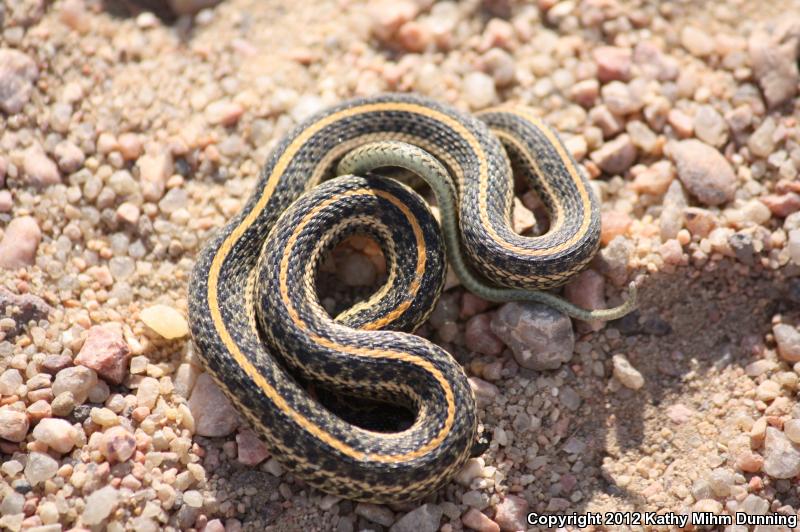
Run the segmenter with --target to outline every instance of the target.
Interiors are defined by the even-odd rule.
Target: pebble
[[[527,526],[528,503],[524,498],[513,495],[507,495],[496,507],[496,512],[494,520],[503,532],[511,532],[521,530],[525,530]]]
[[[693,55],[699,57],[703,57],[711,55],[715,49],[714,39],[703,30],[690,26],[685,26],[681,33],[681,44]]]
[[[564,290],[564,294],[567,300],[579,307],[591,310],[607,308],[604,292],[605,286],[605,280],[603,276],[591,269],[587,269],[582,272],[566,285]],[[605,327],[605,322],[600,320],[594,320],[589,322],[580,322],[578,329],[582,332],[594,331],[598,331]]]
[[[800,446],[795,445],[783,432],[776,428],[772,427],[767,427],[764,451],[764,463],[763,468],[764,472],[772,477],[779,479],[787,479],[792,478],[800,474]]]
[[[773,326],[773,334],[777,344],[778,354],[785,360],[792,363],[800,362],[800,332],[794,327],[787,324],[780,323]]]
[[[515,63],[513,58],[509,53],[502,49],[498,48],[492,48],[482,56],[483,67],[492,77],[496,87],[505,87],[510,85],[514,82],[516,75]]]
[[[158,304],[147,308],[141,311],[140,315],[141,321],[162,337],[168,339],[176,339],[185,337],[189,332],[188,323],[182,314],[178,310],[166,305]]]
[[[670,161],[664,160],[655,163],[636,174],[630,188],[640,194],[661,195],[665,193],[675,177],[675,170]]]
[[[140,407],[145,407],[153,411],[160,393],[160,385],[158,380],[152,377],[144,377],[139,383],[136,396],[137,398],[137,405]]]
[[[545,305],[528,303],[506,303],[496,312],[491,322],[491,330],[503,343],[510,347],[517,363],[523,367],[536,370],[547,370],[556,369],[572,358],[575,340],[571,320],[565,315]]]
[[[479,314],[469,319],[466,324],[464,333],[466,344],[470,350],[487,355],[498,355],[504,350],[504,343],[492,333],[491,326],[492,316],[489,314]]]
[[[68,174],[72,173],[80,169],[84,162],[85,158],[84,154],[79,147],[72,142],[68,141],[63,141],[55,146],[54,153],[59,169]]]
[[[497,97],[494,80],[488,75],[482,72],[471,72],[465,76],[462,85],[462,91],[464,99],[472,110],[477,110],[482,109],[496,102]]]
[[[355,514],[360,516],[374,523],[387,527],[391,526],[394,523],[395,519],[393,512],[388,508],[382,505],[378,505],[369,503],[358,503],[355,508]]]
[[[106,380],[119,385],[127,374],[128,359],[130,355],[130,350],[122,335],[122,331],[117,328],[100,326],[94,326],[89,329],[88,335],[78,355],[74,360],[75,364],[83,365],[93,370],[100,376]]]
[[[0,107],[6,113],[12,115],[20,112],[30,99],[33,90],[33,86],[39,75],[38,69],[33,59],[24,53],[10,48],[0,48]]]
[[[11,192],[7,190],[0,190],[0,213],[8,213],[12,211],[13,205],[13,200]]]
[[[612,357],[613,369],[613,375],[618,381],[626,387],[635,390],[642,388],[644,384],[644,378],[639,371],[633,367],[624,355],[617,354]]]
[[[18,369],[10,369],[6,369],[0,376],[0,396],[10,396],[15,394],[17,390],[23,383],[23,378]]]
[[[49,480],[55,475],[58,470],[59,466],[58,462],[47,454],[39,452],[32,452],[28,455],[24,473],[26,478],[31,485],[35,487],[40,483]]]
[[[343,260],[337,262],[337,277],[348,286],[370,286],[374,284],[377,276],[377,272],[374,263],[366,255],[357,252],[347,253]]]
[[[164,193],[166,188],[166,181],[173,174],[174,164],[171,154],[167,151],[161,151],[155,154],[146,154],[140,157],[137,162],[141,184],[142,195],[146,201],[156,201],[160,200]]]
[[[123,462],[129,459],[134,453],[136,449],[136,440],[131,432],[127,429],[121,426],[112,426],[105,431],[102,435],[99,446],[99,450],[108,461],[112,463],[117,462]]]
[[[678,136],[682,138],[690,137],[694,131],[693,127],[694,127],[693,119],[688,115],[677,109],[671,109],[667,116],[667,120],[670,125]]]
[[[42,236],[41,230],[35,218],[28,216],[21,216],[11,220],[6,227],[3,237],[0,241],[0,268],[15,269],[33,265]]]
[[[204,373],[199,375],[190,397],[188,404],[190,410],[195,420],[197,435],[210,437],[220,437],[230,435],[239,424],[239,415],[228,399],[208,374]]]
[[[767,117],[752,134],[748,140],[747,145],[753,155],[764,158],[769,157],[775,149],[775,141],[773,137],[776,129],[776,123],[772,117]]]
[[[54,418],[48,418],[40,421],[33,430],[32,434],[35,440],[44,443],[51,449],[61,454],[69,452],[74,446],[78,437],[77,429],[66,420]]]
[[[89,392],[97,383],[97,376],[95,372],[89,368],[84,366],[76,366],[61,370],[57,373],[52,386],[52,391],[55,397],[64,392],[70,392],[72,395],[76,404],[81,404],[86,401]]]
[[[245,428],[237,433],[236,437],[237,449],[238,454],[237,458],[239,462],[247,466],[255,466],[262,462],[271,455],[267,447],[257,435],[252,430]]]
[[[70,414],[76,405],[74,395],[70,392],[62,392],[54,397],[54,398],[51,404],[52,415],[64,417]]]
[[[474,508],[470,508],[461,518],[462,523],[466,526],[478,532],[500,532],[500,526],[480,511]]]
[[[691,194],[705,205],[715,206],[731,201],[736,190],[737,180],[730,163],[714,148],[698,140],[690,139],[673,144],[668,153],[676,167],[678,177]]]
[[[800,79],[798,71],[798,41],[800,37],[800,20],[795,16],[788,16],[777,22],[772,22],[752,32],[748,41],[748,49],[754,76],[761,87],[769,107],[775,108],[791,100],[796,96]]]
[[[25,440],[29,426],[28,417],[25,412],[14,410],[9,407],[2,407],[0,410],[0,438],[13,442],[21,442]]]
[[[602,83],[607,83],[614,80],[623,81],[627,81],[631,75],[632,51],[628,48],[624,48],[613,46],[600,46],[593,51],[593,56],[597,69],[597,79]]]
[[[139,135],[135,133],[122,133],[118,139],[118,147],[121,154],[125,160],[130,161],[138,159],[142,153],[142,143]]]
[[[93,526],[100,525],[112,512],[115,508],[119,500],[120,495],[118,490],[111,486],[106,486],[91,493],[86,499],[85,507],[81,516],[81,520],[83,524]]]
[[[772,215],[783,218],[795,212],[800,211],[800,194],[793,192],[789,192],[782,194],[770,194],[757,198],[768,207]]]
[[[409,512],[399,519],[390,527],[389,532],[438,532],[439,526],[443,513],[442,508],[438,505],[429,503],[421,506]]]
[[[209,104],[205,110],[206,118],[210,124],[216,125],[231,126],[237,123],[245,109],[238,103],[227,100],[219,100]]]
[[[23,163],[23,168],[27,182],[37,187],[41,188],[57,184],[61,182],[60,174],[57,165],[38,147],[32,147],[25,151]]]
[[[611,175],[622,174],[635,162],[637,153],[636,148],[628,134],[621,134],[613,140],[605,143],[597,150],[591,153],[590,158],[594,162],[606,173]]]
[[[601,96],[604,103],[612,114],[621,117],[639,111],[643,106],[643,101],[633,93],[629,85],[619,81],[612,81],[601,88]]]
[[[762,470],[764,463],[764,459],[761,455],[746,449],[737,456],[735,465],[739,469],[745,472],[752,473],[757,473]]]
[[[699,140],[717,148],[723,147],[728,138],[729,129],[726,121],[715,108],[709,105],[702,105],[695,114],[694,119],[694,131]]]

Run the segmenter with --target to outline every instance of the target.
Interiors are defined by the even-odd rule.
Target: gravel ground
[[[171,530],[502,531],[525,530],[527,512],[558,514],[628,511],[799,515],[800,503],[800,407],[796,402],[800,364],[800,109],[799,102],[800,2],[740,0],[657,2],[617,0],[316,1],[228,0],[214,7],[201,0],[172,0],[172,12],[156,1],[20,0],[0,5],[0,527],[4,530]],[[467,464],[451,484],[421,502],[383,506],[353,503],[318,493],[284,470],[200,368],[187,335],[185,287],[194,256],[207,237],[240,209],[269,150],[299,120],[344,98],[390,91],[416,91],[472,111],[506,101],[530,105],[558,129],[602,200],[603,248],[591,267],[563,290],[570,301],[596,308],[618,304],[628,281],[640,283],[639,311],[612,324],[574,322],[541,305],[488,305],[452,282],[421,334],[447,348],[465,367],[476,394],[489,450]],[[318,279],[324,304],[332,313],[369,294],[386,273],[381,251],[367,239],[353,237],[331,253]],[[520,182],[513,222],[523,235],[542,231],[546,218],[535,195]],[[584,530],[643,528],[607,522]],[[760,526],[762,532],[789,528]]]

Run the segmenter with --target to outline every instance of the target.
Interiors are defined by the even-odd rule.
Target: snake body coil
[[[444,266],[441,233],[424,202],[409,188],[387,178],[346,176],[319,183],[332,175],[336,162],[353,149],[375,141],[394,140],[417,146],[437,159],[454,179],[459,201],[460,240],[475,271],[497,284],[518,289],[544,289],[560,285],[585,265],[595,253],[599,238],[599,207],[586,182],[555,133],[524,109],[500,109],[482,114],[479,120],[432,101],[409,95],[389,95],[350,101],[310,118],[285,138],[270,155],[248,203],[211,241],[199,256],[190,281],[189,318],[196,350],[219,385],[259,431],[286,466],[315,487],[351,499],[382,502],[417,498],[444,484],[467,459],[475,441],[477,421],[474,399],[461,366],[437,345],[402,331],[412,330],[426,318],[442,290]],[[377,293],[333,320],[322,308],[315,291],[316,267],[324,253],[348,234],[367,233],[379,243],[388,262],[388,282]],[[415,412],[415,421],[402,432],[384,433],[362,429],[329,412],[299,382],[312,381],[348,394],[402,404]],[[551,214],[550,230],[540,238],[521,237],[509,225],[514,190],[509,161],[504,149],[532,181]]]

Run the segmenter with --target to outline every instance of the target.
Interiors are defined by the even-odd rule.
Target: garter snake
[[[442,234],[422,198],[403,184],[366,173],[381,166],[405,166],[422,175],[445,174],[453,179],[436,194],[441,206],[447,195],[457,202],[461,236],[453,236],[455,208],[442,210],[449,255],[455,242],[465,250],[471,270],[503,288],[477,283],[474,288],[498,299],[511,299],[523,293],[581,318],[615,318],[629,310],[632,300],[622,307],[592,314],[538,291],[563,284],[592,258],[599,243],[599,208],[588,184],[556,134],[526,109],[499,108],[474,117],[419,96],[392,94],[349,101],[320,113],[299,125],[276,146],[265,164],[252,195],[240,213],[212,238],[198,257],[189,284],[189,319],[195,346],[212,377],[268,443],[279,459],[299,477],[324,491],[355,500],[382,502],[415,499],[443,485],[469,457],[476,439],[477,419],[474,397],[461,366],[443,348],[409,333],[426,319],[442,290],[445,267]],[[338,242],[351,233],[368,234],[378,242],[387,260],[387,283],[369,298],[333,320],[320,305],[314,282],[320,259]],[[350,424],[321,405],[302,385],[309,380],[353,396],[377,399],[408,407],[416,416],[411,426],[399,432],[378,432]],[[513,186],[511,160],[529,179],[550,211],[550,230],[540,237],[520,237],[510,226]],[[361,148],[343,162],[342,170],[366,174],[330,178],[345,154]]]

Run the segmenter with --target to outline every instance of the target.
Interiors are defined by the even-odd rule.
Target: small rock
[[[82,365],[92,369],[105,379],[116,384],[121,383],[127,373],[127,366],[130,350],[119,329],[115,328],[99,326],[94,326],[89,329],[88,335],[78,355],[74,360],[75,364]]]
[[[58,462],[46,454],[38,452],[31,452],[28,456],[24,472],[25,476],[30,484],[34,487],[40,483],[50,479],[55,475],[59,467]]]
[[[185,337],[189,332],[188,323],[182,314],[172,307],[166,305],[158,304],[147,308],[141,311],[140,316],[141,320],[149,327],[161,336],[167,339],[175,339]]]
[[[623,81],[627,81],[630,77],[631,73],[632,51],[627,48],[622,48],[614,46],[600,46],[594,50],[593,55],[597,68],[597,77],[601,83],[605,83],[616,80]]]
[[[5,234],[0,242],[0,268],[15,269],[33,265],[42,234],[36,219],[29,216],[21,216],[11,220],[5,230]]]
[[[381,40],[388,41],[393,38],[400,27],[417,16],[420,8],[416,2],[404,0],[400,1],[385,0],[371,5],[371,12],[373,20],[372,33]]]
[[[123,462],[127,460],[132,456],[136,449],[136,440],[133,434],[123,427],[118,425],[109,428],[103,433],[100,441],[99,450],[109,462]]]
[[[471,350],[480,353],[490,355],[498,355],[504,350],[504,343],[492,333],[491,326],[492,316],[489,314],[479,314],[469,319],[466,324],[465,329],[465,333],[466,346]]]
[[[119,150],[124,159],[129,161],[138,159],[142,153],[142,143],[139,135],[134,133],[123,133],[118,140],[118,144]]]
[[[795,212],[800,211],[800,194],[793,192],[789,192],[782,194],[771,194],[759,197],[759,200],[765,204],[769,209],[772,215],[783,218]]]
[[[28,417],[25,412],[21,412],[7,407],[2,407],[0,410],[0,438],[13,442],[21,442],[25,440],[29,426]]]
[[[633,163],[636,159],[637,151],[628,134],[622,134],[613,140],[605,143],[597,150],[591,153],[590,157],[604,172],[614,175],[624,173]]]
[[[19,387],[24,381],[18,369],[6,369],[0,376],[0,396],[7,396],[14,395]]]
[[[197,380],[188,403],[191,412],[194,417],[196,425],[196,434],[201,436],[216,437],[226,436],[234,431],[239,424],[239,415],[228,399],[208,374],[204,373],[198,376]]]
[[[764,26],[752,32],[748,42],[749,54],[754,76],[758,80],[770,109],[779,106],[795,97],[800,79],[800,74],[798,70],[798,60],[800,33],[800,21],[795,17],[786,17],[768,23]]]
[[[767,117],[752,134],[748,140],[748,147],[753,154],[759,157],[766,158],[770,156],[775,149],[775,141],[773,137],[777,126],[773,117]]]
[[[484,514],[475,508],[470,508],[461,518],[462,523],[466,526],[475,530],[478,532],[500,532],[500,526]]]
[[[13,198],[11,192],[7,190],[0,190],[0,213],[8,213],[12,211],[13,205]],[[0,186],[2,186],[2,180],[0,177]]]
[[[494,80],[489,76],[482,72],[471,72],[465,76],[462,86],[462,91],[465,100],[471,109],[477,110],[487,107],[495,102],[497,99]]]
[[[370,286],[374,284],[376,279],[377,273],[374,263],[364,254],[357,252],[352,252],[345,255],[341,260],[337,261],[337,268],[336,273],[338,278],[348,286]]]
[[[385,506],[368,503],[358,503],[355,508],[355,514],[375,523],[387,527],[391,526],[394,523],[395,519],[393,512]]]
[[[792,419],[785,422],[783,427],[785,435],[794,443],[800,443],[800,419]]]
[[[667,120],[670,125],[680,137],[685,138],[691,136],[693,133],[693,119],[688,115],[677,109],[671,109],[667,116]]]
[[[607,308],[604,291],[605,287],[605,278],[594,270],[588,269],[582,272],[571,280],[565,287],[564,294],[567,300],[579,307],[590,310],[603,309]],[[598,331],[605,327],[605,322],[601,320],[595,320],[588,322],[579,322],[578,330],[582,332]]]
[[[238,461],[243,464],[249,466],[255,466],[262,462],[270,456],[270,452],[266,446],[256,434],[251,430],[246,428],[239,432],[236,436],[238,455]]]
[[[703,105],[698,110],[694,118],[694,131],[696,136],[702,141],[712,146],[719,148],[725,145],[728,138],[728,124],[715,108],[709,105]]]
[[[643,122],[636,120],[631,120],[626,125],[626,132],[630,135],[632,143],[637,147],[647,153],[655,153],[661,146],[658,136]]]
[[[735,192],[737,180],[730,163],[714,148],[698,140],[691,139],[678,142],[672,145],[669,154],[676,166],[678,177],[691,194],[704,204],[713,206],[732,201]]]
[[[685,26],[681,33],[681,44],[693,55],[699,57],[705,57],[711,55],[715,49],[714,39],[702,30],[691,26]]]
[[[630,186],[638,193],[642,194],[661,195],[665,193],[674,179],[675,173],[673,165],[668,161],[659,161],[637,174]]]
[[[54,152],[59,169],[67,174],[75,172],[83,165],[85,158],[84,154],[77,145],[69,141],[63,141],[56,145]]]
[[[594,79],[590,79],[577,82],[570,88],[570,99],[585,108],[588,108],[593,106],[598,98],[600,89],[598,81]]]
[[[32,147],[25,151],[23,163],[23,169],[27,182],[37,187],[41,188],[60,183],[61,179],[57,165],[49,158],[37,147]]]
[[[742,471],[750,473],[757,473],[762,470],[764,463],[764,458],[760,455],[749,450],[745,450],[737,456],[735,466]]]
[[[792,478],[800,474],[800,447],[791,442],[782,431],[773,427],[767,427],[766,432],[763,469],[766,474],[778,479],[787,479]]]
[[[496,512],[494,520],[503,532],[511,532],[521,530],[525,530],[527,526],[528,503],[524,498],[512,495],[507,495],[496,507]]]
[[[140,407],[146,407],[152,411],[155,406],[160,394],[160,386],[158,380],[152,377],[145,377],[139,382],[139,386],[137,390],[137,405]]]
[[[408,51],[416,53],[421,53],[427,49],[432,40],[432,34],[427,24],[420,23],[416,21],[408,21],[401,26],[397,33],[397,39],[402,48]]]
[[[389,532],[438,532],[439,526],[443,513],[442,509],[439,505],[429,503],[421,506],[403,516],[394,523],[389,530]]]
[[[73,396],[76,404],[81,404],[86,401],[89,391],[97,384],[97,376],[95,372],[89,368],[84,366],[75,366],[61,370],[57,373],[52,386],[53,393],[55,397],[64,392],[70,392]]]
[[[637,390],[643,387],[645,381],[640,372],[633,367],[627,359],[627,358],[622,355],[615,355],[612,357],[613,369],[613,374],[616,379],[627,388]]]
[[[800,333],[796,328],[789,325],[780,323],[773,326],[773,332],[777,346],[779,355],[785,360],[792,363],[800,362]]]
[[[107,486],[93,492],[86,498],[86,502],[81,519],[83,524],[92,526],[99,525],[108,517],[115,508],[119,499],[119,494],[118,490],[111,486]]]
[[[35,61],[27,55],[14,49],[2,48],[0,52],[0,107],[5,113],[13,115],[21,111],[28,102],[32,93],[34,83],[37,79],[39,74]]]
[[[669,419],[674,423],[678,424],[682,424],[690,420],[695,412],[691,409],[682,404],[678,403],[668,407],[666,412]]]
[[[205,110],[206,118],[210,124],[228,126],[234,125],[239,120],[245,109],[238,103],[227,100],[219,100],[209,104]]]
[[[498,338],[510,347],[518,364],[523,367],[538,370],[556,369],[572,358],[574,346],[574,337],[571,321],[567,316],[545,305],[526,303],[507,303],[496,312],[491,323],[491,329]]]
[[[52,415],[64,417],[69,415],[76,406],[74,395],[70,392],[66,391],[56,395],[51,404]]]
[[[496,87],[504,87],[510,85],[514,82],[516,74],[514,58],[507,52],[499,48],[491,48],[482,58],[484,68],[492,77]]]
[[[638,111],[643,107],[643,103],[642,99],[632,92],[631,88],[625,83],[618,81],[612,81],[601,88],[601,94],[603,102],[614,115],[621,117]]]
[[[143,198],[148,201],[156,201],[160,200],[165,191],[167,179],[172,175],[174,167],[171,154],[167,151],[162,151],[157,154],[146,154],[140,157],[137,162],[141,183]]]
[[[77,429],[64,419],[50,418],[41,420],[36,426],[32,433],[35,440],[45,443],[51,449],[59,453],[67,453],[72,449],[78,436]]]

